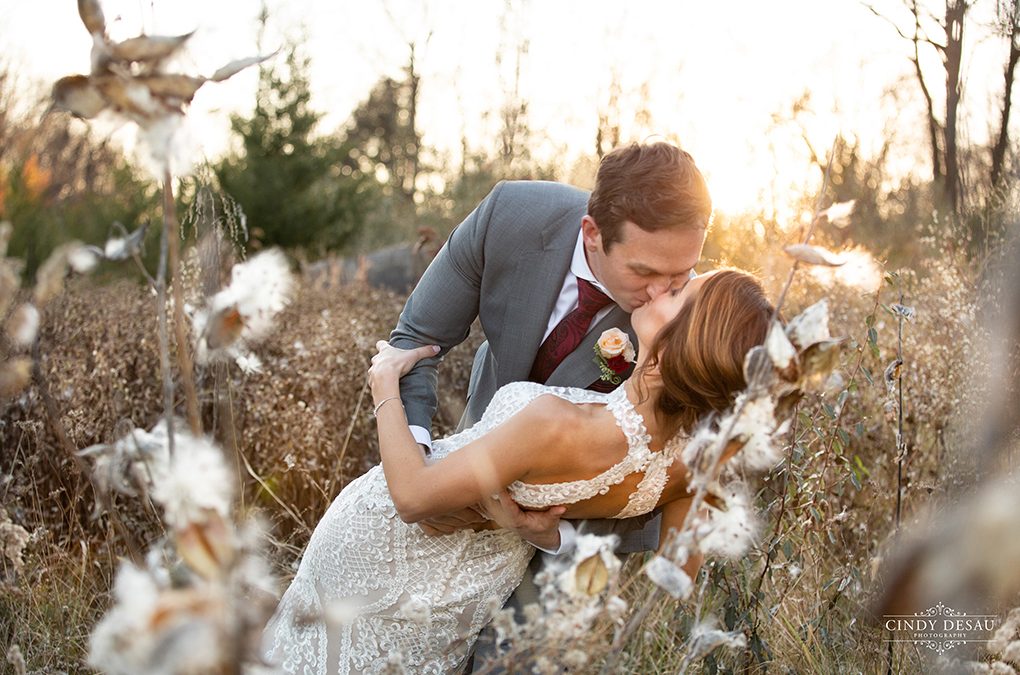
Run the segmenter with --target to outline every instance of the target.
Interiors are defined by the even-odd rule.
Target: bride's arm
[[[534,402],[484,436],[435,463],[426,465],[424,453],[409,431],[403,407],[399,398],[399,377],[418,360],[435,354],[431,346],[405,351],[391,348],[379,342],[380,353],[374,357],[370,375],[373,398],[378,409],[376,414],[382,465],[392,499],[402,520],[411,523],[476,504],[527,474],[548,458],[548,450],[564,440],[562,417],[556,413],[560,405]],[[515,452],[504,452],[507,447],[513,447]]]
[[[664,546],[668,539],[671,530],[679,530],[682,526],[693,501],[693,497],[685,497],[666,503],[662,508],[662,517],[660,529],[659,553],[662,553]],[[694,580],[704,560],[704,556],[698,551],[694,551],[683,566],[684,571]]]

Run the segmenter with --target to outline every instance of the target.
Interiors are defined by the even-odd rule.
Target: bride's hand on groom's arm
[[[391,346],[388,342],[380,340],[376,344],[377,354],[372,357],[369,372],[369,380],[374,396],[390,394],[394,391],[399,395],[399,380],[404,375],[420,360],[436,356],[440,350],[439,346],[429,345],[407,350]]]

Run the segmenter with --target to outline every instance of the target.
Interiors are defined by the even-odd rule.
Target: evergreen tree
[[[419,85],[419,77],[411,65],[406,70],[406,78],[398,81],[388,77],[381,78],[352,114],[347,137],[351,147],[346,159],[347,165],[368,175],[375,175],[387,188],[386,193],[401,197],[413,206],[417,190],[416,181],[421,168],[421,136],[416,127],[416,110]]]
[[[264,244],[288,247],[310,247],[319,251],[343,248],[363,224],[370,185],[359,173],[340,161],[348,154],[343,143],[334,136],[312,137],[321,115],[310,107],[309,59],[298,55],[295,46],[290,46],[284,67],[261,68],[255,109],[250,117],[233,116],[231,126],[243,141],[243,154],[228,157],[214,168],[221,187],[241,205],[246,215],[250,233]]]

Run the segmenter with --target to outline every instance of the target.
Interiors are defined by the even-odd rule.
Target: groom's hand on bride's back
[[[566,509],[562,506],[556,506],[543,510],[523,510],[512,499],[507,491],[502,492],[489,498],[482,504],[439,517],[421,521],[419,524],[426,535],[435,536],[449,534],[462,529],[482,530],[496,527],[515,531],[523,539],[543,550],[556,551],[560,546],[560,536],[559,525],[562,515]]]

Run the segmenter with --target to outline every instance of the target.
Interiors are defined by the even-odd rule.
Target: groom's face
[[[597,279],[603,284],[620,307],[628,313],[672,289],[681,288],[688,280],[691,272],[700,258],[707,230],[679,228],[647,232],[628,220],[623,223],[619,239],[611,244],[607,251],[596,223],[590,216],[585,216],[581,223],[587,260]]]

